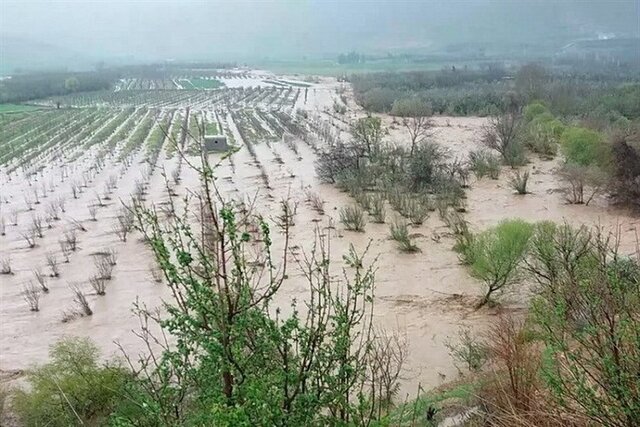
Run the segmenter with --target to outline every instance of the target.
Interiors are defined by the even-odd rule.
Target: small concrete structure
[[[204,135],[204,147],[207,152],[221,152],[226,151],[229,149],[227,141],[227,137],[224,135]]]

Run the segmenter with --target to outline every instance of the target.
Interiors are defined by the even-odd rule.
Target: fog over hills
[[[294,58],[331,56],[351,50],[373,53],[429,52],[467,43],[493,50],[517,48],[524,44],[554,50],[574,40],[604,37],[639,37],[640,0],[606,1],[526,1],[499,0],[396,2],[382,3],[374,1],[164,1],[160,2],[124,1],[82,1],[2,0],[0,7],[0,47],[2,51],[2,69],[40,68],[47,64],[72,68],[87,66],[101,60],[109,62],[139,62],[169,59],[188,60],[249,60],[261,58]]]

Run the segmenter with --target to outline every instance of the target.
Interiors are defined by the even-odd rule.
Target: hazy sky
[[[610,33],[638,36],[640,32],[640,0],[523,0],[353,1],[336,0],[246,1],[141,0],[135,1],[111,0],[72,1],[38,0],[0,0],[0,48],[17,39],[49,44],[94,58],[133,57],[141,61],[172,58],[183,59],[245,59],[251,57],[298,57],[305,55],[335,54],[353,49],[370,52],[403,49],[425,49],[463,42],[491,42],[506,40],[511,42],[542,41],[567,37],[591,37]]]

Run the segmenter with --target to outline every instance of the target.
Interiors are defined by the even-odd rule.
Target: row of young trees
[[[85,339],[63,340],[52,348],[51,362],[28,372],[29,389],[17,392],[11,404],[26,426],[112,425],[117,426],[247,425],[368,425],[387,416],[407,350],[400,336],[373,328],[373,296],[376,270],[367,253],[351,249],[343,258],[347,265],[340,273],[332,263],[328,238],[318,230],[313,247],[294,257],[290,250],[291,212],[284,210],[275,228],[268,221],[240,202],[229,201],[218,192],[214,170],[203,157],[202,165],[196,168],[201,178],[201,189],[182,201],[170,195],[169,206],[160,211],[138,200],[130,206],[137,228],[152,250],[173,297],[162,308],[162,314],[139,304],[134,307],[142,325],[138,333],[146,351],[140,358],[123,351],[124,361],[101,364],[95,346]],[[295,267],[307,285],[308,303],[277,307],[275,298]],[[192,212],[198,213],[194,223]]]

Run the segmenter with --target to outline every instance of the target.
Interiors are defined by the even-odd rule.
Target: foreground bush
[[[148,241],[174,298],[165,304],[167,314],[161,319],[141,306],[136,310],[143,324],[157,325],[170,335],[175,345],[164,345],[162,335],[154,335],[152,326],[143,338],[154,356],[136,367],[138,374],[113,418],[121,426],[193,426],[348,425],[369,423],[384,416],[392,402],[405,351],[377,333],[371,323],[375,270],[365,264],[365,255],[352,248],[343,258],[345,269],[341,272],[334,271],[328,237],[317,231],[310,250],[297,260],[311,302],[300,311],[293,300],[288,310],[279,310],[274,299],[288,275],[289,233],[290,222],[285,217],[278,221],[278,233],[272,233],[270,224],[258,215],[236,212],[237,204],[219,198],[211,169],[204,158],[200,179],[202,197],[198,200],[199,221],[193,222],[189,208],[165,221],[152,207],[136,206],[136,226]],[[273,240],[275,235],[282,235],[284,244],[275,252]]]
[[[592,231],[585,228],[573,228],[568,225],[557,226],[547,225],[544,235],[533,240],[531,252],[530,270],[540,285],[538,295],[533,304],[533,317],[538,336],[545,345],[542,374],[554,402],[568,413],[587,418],[595,425],[620,426],[640,425],[640,389],[637,382],[640,374],[640,254],[635,258],[628,258],[618,252],[617,238],[598,229]]]
[[[13,399],[12,405],[19,418],[25,426],[38,426],[65,427],[75,425],[105,425],[110,414],[118,405],[124,394],[124,387],[131,375],[123,368],[117,365],[102,365],[99,361],[99,352],[95,345],[87,339],[79,338],[67,338],[54,345],[50,351],[50,362],[27,372],[28,391],[17,391]]]

